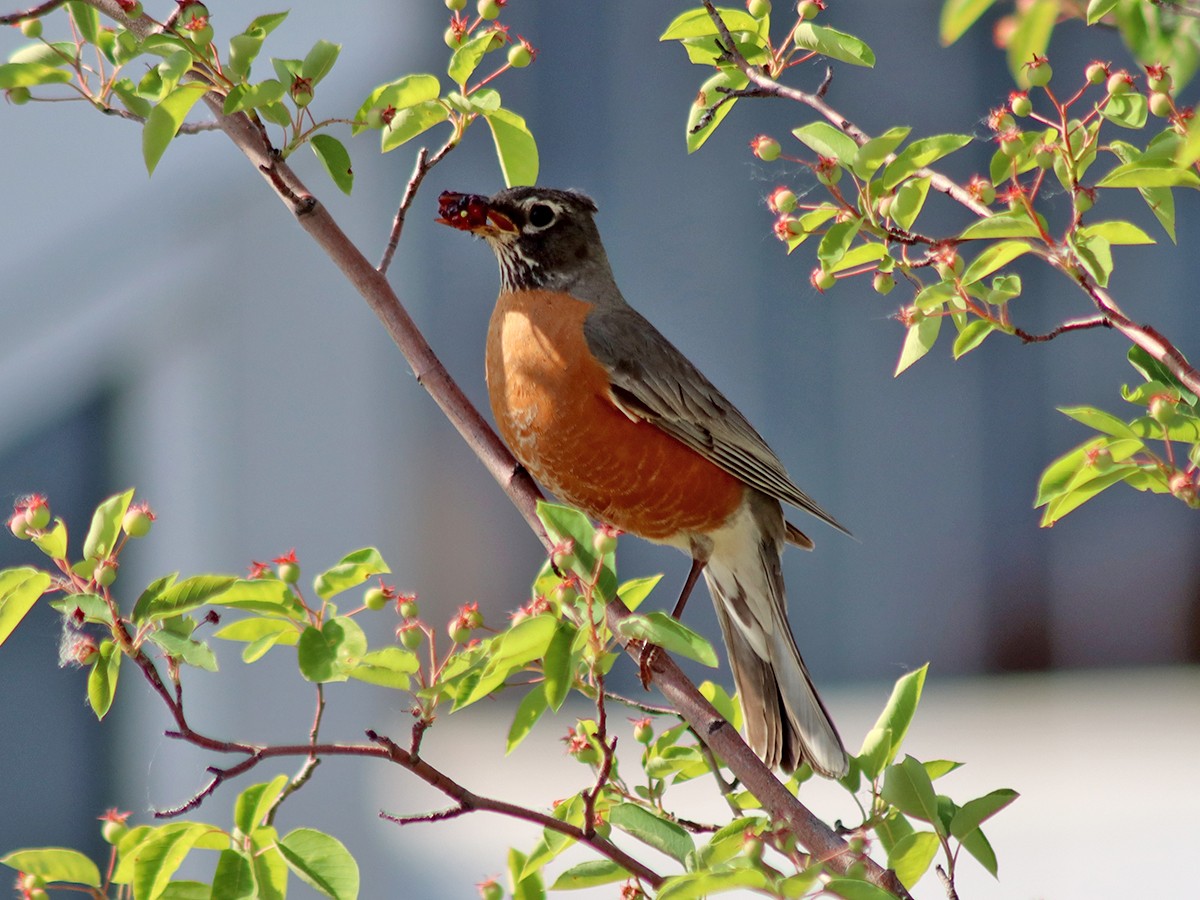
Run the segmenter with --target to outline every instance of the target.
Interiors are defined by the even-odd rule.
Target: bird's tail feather
[[[816,772],[835,779],[846,773],[849,764],[841,739],[816,691],[788,625],[778,547],[769,537],[759,535],[757,553],[749,553],[744,545],[739,553],[711,557],[704,571],[728,651],[735,684],[740,696],[747,742],[767,765],[793,771],[806,760]]]

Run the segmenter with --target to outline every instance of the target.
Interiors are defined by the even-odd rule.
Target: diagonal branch
[[[19,12],[7,14],[0,14],[0,25],[12,25],[17,24],[24,20],[43,16],[64,4],[67,0],[49,0]]]

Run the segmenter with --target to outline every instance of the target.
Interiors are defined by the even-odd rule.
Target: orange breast
[[[609,400],[607,372],[587,351],[582,326],[591,305],[565,295],[541,290],[501,294],[491,319],[487,341],[486,373],[491,405],[501,436],[524,466],[554,494],[599,520],[648,539],[673,543],[717,528],[740,506],[746,485],[652,424],[632,420]]]

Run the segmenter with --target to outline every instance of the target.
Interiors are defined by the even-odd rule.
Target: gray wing
[[[584,334],[590,350],[609,372],[612,399],[627,415],[652,423],[753,488],[814,515],[846,534],[850,533],[792,481],[777,456],[743,416],[660,332],[630,306],[596,308],[585,321]]]

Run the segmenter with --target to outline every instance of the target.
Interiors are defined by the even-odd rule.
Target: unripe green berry
[[[636,741],[645,745],[650,743],[654,737],[654,732],[650,720],[648,718],[635,721],[633,734]]]
[[[103,822],[101,831],[103,840],[110,845],[115,845],[128,833],[129,827],[125,822],[106,818]]]
[[[1081,214],[1091,210],[1094,204],[1094,198],[1090,192],[1081,189],[1075,193],[1075,207],[1077,212]]]
[[[20,86],[11,88],[6,91],[6,98],[11,104],[19,106],[28,103],[31,98],[31,94],[28,88]]]
[[[1132,88],[1131,80],[1127,72],[1121,71],[1109,76],[1106,83],[1106,88],[1107,92],[1111,97],[1128,93]]]
[[[1150,91],[1155,92],[1169,93],[1173,86],[1173,78],[1164,66],[1149,66],[1147,69],[1147,85]]]
[[[456,50],[466,42],[467,36],[465,30],[461,29],[457,29],[451,26],[444,31],[444,41],[447,47],[452,50]]]
[[[885,296],[893,290],[895,286],[895,277],[889,273],[881,272],[876,272],[873,278],[873,289],[878,293]]]
[[[754,154],[760,159],[767,162],[773,161],[779,157],[782,148],[778,141],[766,135],[760,135],[751,140],[751,147]]]
[[[480,900],[502,900],[504,893],[503,887],[493,879],[490,879],[477,885],[479,892]]]
[[[747,0],[747,9],[751,16],[757,19],[764,19],[771,11],[771,4],[770,0]]]
[[[471,633],[471,629],[457,618],[450,623],[448,630],[448,634],[452,641],[457,644],[464,644],[470,640]]]
[[[17,538],[21,540],[26,540],[30,539],[28,523],[24,513],[14,513],[9,522],[9,528],[12,534]]]
[[[1009,105],[1013,114],[1020,117],[1028,116],[1032,111],[1032,103],[1026,93],[1022,92],[1014,92],[1010,97],[1010,101]]]
[[[822,268],[816,268],[811,275],[811,281],[813,285],[817,290],[822,292],[831,288],[836,284],[836,276],[831,272]]]
[[[403,646],[410,650],[414,650],[421,646],[425,637],[425,633],[419,624],[415,622],[408,622],[401,626],[397,631],[398,638]]]
[[[20,29],[23,35],[28,38],[35,39],[41,36],[43,32],[43,23],[41,19],[37,18],[31,18],[20,21]]]
[[[1173,114],[1174,110],[1173,103],[1170,95],[1164,92],[1155,92],[1150,95],[1148,102],[1148,106],[1151,113],[1156,116],[1162,118],[1168,118]]]
[[[102,587],[110,587],[115,581],[117,573],[117,567],[113,561],[108,559],[99,561],[93,573],[93,578],[98,585]]]
[[[50,523],[51,515],[48,505],[40,497],[38,502],[33,502],[26,509],[25,514],[25,518],[31,530],[42,530]]]
[[[388,605],[389,599],[387,592],[382,588],[377,586],[369,588],[365,591],[363,599],[363,604],[366,608],[374,611],[378,611],[384,609]]]
[[[479,16],[485,20],[493,20],[497,18],[501,11],[502,4],[497,0],[478,0],[476,9]]]
[[[1000,149],[1003,154],[1011,158],[1015,157],[1023,150],[1024,146],[1021,136],[1021,132],[1015,128],[1002,133],[999,138]]]
[[[593,534],[593,548],[599,554],[604,555],[615,551],[617,544],[617,535],[613,533],[611,529],[601,527]]]
[[[1096,61],[1087,66],[1085,70],[1085,77],[1088,82],[1093,85],[1098,85],[1104,83],[1110,75],[1106,64]]]
[[[818,166],[817,171],[817,180],[822,184],[828,186],[836,185],[840,180],[842,176],[842,171],[841,167],[837,165],[831,166]]]
[[[294,584],[299,581],[300,573],[300,568],[298,564],[294,562],[280,562],[277,570],[280,580],[288,584]]]
[[[122,520],[122,529],[130,538],[138,538],[146,536],[150,532],[154,516],[146,506],[135,506],[128,509]]]
[[[467,0],[445,0],[445,5],[447,9],[454,12],[458,12],[465,8],[467,4]]]
[[[778,214],[786,214],[792,212],[797,205],[798,199],[794,192],[785,187],[780,187],[775,189],[768,199],[768,205],[771,210]]]
[[[804,20],[810,20],[818,14],[821,8],[819,3],[814,0],[801,0],[797,6],[797,12],[799,17]]]
[[[1038,147],[1035,156],[1035,161],[1038,166],[1043,169],[1048,169],[1053,166],[1055,157],[1054,148],[1050,145],[1043,144]]]
[[[523,68],[527,66],[532,62],[533,56],[529,47],[522,43],[510,47],[507,58],[508,64],[514,68]]]
[[[1052,69],[1048,61],[1043,57],[1035,57],[1034,61],[1030,64],[1027,70],[1027,77],[1031,86],[1038,87],[1044,87],[1050,82],[1052,75]]]

